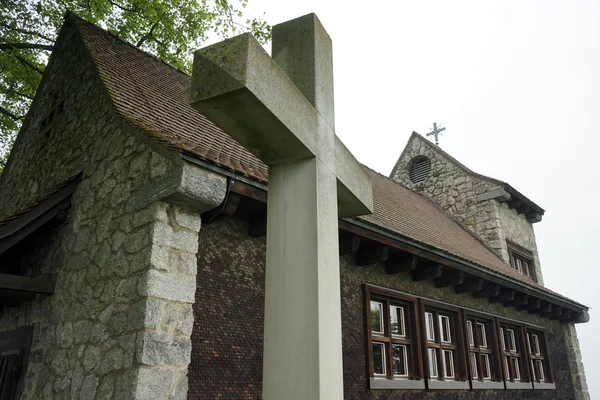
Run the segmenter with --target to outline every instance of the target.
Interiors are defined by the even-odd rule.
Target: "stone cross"
[[[263,400],[342,400],[343,394],[340,284],[338,238],[338,218],[372,213],[372,190],[370,178],[363,168],[335,135],[332,48],[331,40],[316,16],[311,14],[273,27],[272,59],[250,34],[244,34],[197,51],[194,58],[190,104],[269,166],[267,217],[267,236],[263,376]]]
[[[439,146],[439,142],[438,135],[443,131],[447,129],[444,127],[437,127],[437,123],[434,122],[434,126],[431,132],[427,133],[426,136],[434,136],[435,138],[435,144]]]

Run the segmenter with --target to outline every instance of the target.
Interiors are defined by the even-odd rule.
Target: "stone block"
[[[93,346],[89,346],[85,349],[83,361],[83,366],[86,371],[90,371],[94,369],[98,365],[100,361],[100,348]]]
[[[161,400],[168,399],[175,375],[175,370],[164,368],[159,369],[142,367],[137,371],[136,388],[134,398],[137,400]]]
[[[176,223],[180,226],[191,230],[195,232],[199,232],[201,228],[201,218],[198,212],[179,207],[175,207],[174,211]]]
[[[193,303],[195,299],[196,281],[194,277],[154,270],[148,270],[145,275],[140,281],[138,287],[138,292],[140,296],[155,297],[167,300]]]
[[[189,337],[171,335],[163,332],[147,331],[138,335],[137,361],[145,365],[174,365],[185,366],[189,364],[191,352],[191,341]]]
[[[88,375],[84,380],[81,388],[80,395],[80,399],[94,399],[96,395],[96,391],[98,384],[99,380],[97,376],[93,375]]]

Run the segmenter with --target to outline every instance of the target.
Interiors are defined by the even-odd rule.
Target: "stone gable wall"
[[[190,358],[193,317],[191,305],[194,301],[197,241],[200,224],[200,212],[162,201],[151,201],[153,183],[182,168],[183,162],[179,154],[169,152],[137,130],[123,123],[114,110],[73,24],[67,22],[58,41],[31,111],[18,138],[0,181],[0,214],[7,214],[30,203],[76,171],[83,168],[83,175],[73,198],[67,221],[49,233],[43,245],[35,246],[23,260],[32,276],[51,277],[56,280],[55,293],[14,308],[0,308],[0,331],[9,331],[22,326],[34,326],[31,354],[25,377],[24,399],[185,399],[187,390],[187,368]],[[40,121],[64,99],[64,110],[48,138],[40,132]],[[225,188],[225,178],[213,177],[215,182]]]
[[[430,282],[413,282],[408,274],[387,275],[383,264],[360,267],[354,265],[354,255],[350,254],[340,257],[344,382],[344,398],[353,400],[380,399],[533,399],[589,399],[584,375],[572,373],[581,361],[576,344],[576,334],[573,325],[566,325],[482,299],[474,299],[470,294],[456,295],[452,288],[438,289]],[[366,372],[363,283],[369,283],[506,317],[538,325],[548,329],[547,338],[557,390],[485,390],[481,391],[461,390],[445,391],[369,390]],[[193,307],[195,319],[192,337],[192,361],[189,368],[189,384],[188,399],[261,399],[265,252],[265,238],[252,238],[247,235],[247,221],[241,217],[226,217],[202,228],[199,245],[196,302]]]
[[[500,184],[473,174],[440,152],[436,150],[436,146],[424,139],[413,136],[390,176],[397,182],[429,198],[449,213],[466,228],[478,237],[500,256],[506,263],[510,263],[506,240],[514,241],[534,254],[534,261],[538,282],[543,285],[543,279],[532,224],[523,216],[508,208],[506,204],[490,198],[491,194],[503,188]],[[418,156],[426,156],[431,162],[431,173],[424,181],[415,184],[410,181],[409,172],[411,161]]]

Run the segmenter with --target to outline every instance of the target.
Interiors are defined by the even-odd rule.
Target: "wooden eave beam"
[[[464,293],[468,293],[481,290],[483,286],[483,280],[479,278],[470,277],[465,279],[463,283],[455,286],[455,293],[458,294]]]
[[[540,307],[537,311],[542,317],[548,316],[551,313],[552,309],[552,304],[548,303],[542,303]]]
[[[572,314],[571,310],[567,309],[563,309],[562,313],[559,319],[560,319],[561,322],[568,322],[571,320]]]
[[[340,231],[339,236],[339,252],[340,256],[343,255],[356,252],[360,247],[360,236],[349,233],[343,232],[345,231]]]
[[[529,296],[525,294],[520,293],[515,295],[514,299],[507,301],[504,302],[504,305],[508,307],[517,307],[517,308],[528,305],[529,300]]]
[[[481,290],[473,292],[472,294],[474,298],[481,298],[497,296],[500,292],[500,288],[501,288],[499,284],[490,282],[486,282]]]
[[[491,296],[489,299],[490,303],[507,302],[514,300],[515,296],[515,291],[511,289],[505,289],[500,291],[499,295]]]
[[[423,263],[419,262],[416,269],[412,273],[412,277],[413,281],[420,281],[441,278],[443,270],[443,265],[438,263],[428,261]]]
[[[392,274],[401,273],[407,271],[411,271],[415,270],[418,264],[418,257],[412,254],[405,252],[391,252],[386,262],[386,274]]]
[[[527,304],[517,308],[520,310],[525,310],[530,312],[528,313],[534,313],[538,311],[541,306],[541,300],[536,298],[532,298],[530,297],[528,302]]]
[[[464,282],[465,276],[464,272],[449,268],[444,268],[443,272],[441,276],[435,280],[435,286],[439,288],[446,287],[454,286],[462,284]]]
[[[374,243],[367,246],[361,246],[356,253],[356,266],[362,266],[371,265],[379,262],[383,262],[387,260],[389,255],[390,248],[388,246],[377,243]]]
[[[550,318],[551,320],[555,320],[559,319],[562,313],[562,307],[554,305],[553,305],[551,310],[546,316]]]
[[[30,293],[45,294],[54,294],[55,282],[51,280],[7,274],[0,273],[0,293],[4,291],[4,290]]]

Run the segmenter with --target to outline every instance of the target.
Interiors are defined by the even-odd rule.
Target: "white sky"
[[[267,22],[275,24],[312,12],[316,13],[332,38],[334,49],[337,133],[358,159],[383,174],[388,175],[413,130],[425,134],[435,121],[448,128],[441,138],[442,147],[473,170],[508,182],[548,211],[543,221],[535,225],[538,245],[546,286],[591,307],[591,322],[577,326],[591,398],[600,398],[600,381],[595,379],[600,368],[600,352],[594,332],[600,330],[600,297],[598,293],[597,250],[600,243],[600,218],[596,205],[600,196],[599,184],[600,130],[594,117],[600,109],[600,2],[592,0],[404,1],[381,0],[370,5],[364,1],[320,0],[287,1],[277,0],[250,0],[246,15],[253,16],[265,12]]]

